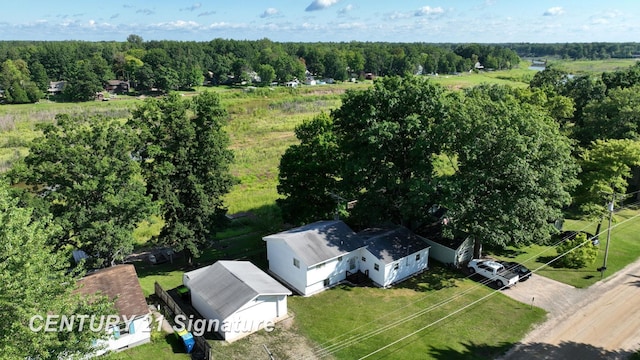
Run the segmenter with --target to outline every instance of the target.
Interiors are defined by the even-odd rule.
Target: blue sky
[[[490,43],[513,42],[619,42],[640,41],[640,0],[567,0],[563,1],[533,0],[400,0],[396,1],[386,0],[219,0],[211,1],[177,0],[133,1],[117,0],[99,1],[5,0],[0,11],[0,40],[79,40],[96,41],[107,40],[124,41],[129,34],[138,34],[146,40],[182,40],[207,41],[216,38],[252,40],[266,38],[276,41],[334,41],[449,42],[469,42]]]

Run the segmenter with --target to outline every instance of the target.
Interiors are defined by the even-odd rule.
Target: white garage
[[[287,316],[287,297],[292,292],[286,288],[267,274],[248,261],[218,261],[212,265],[183,274],[183,284],[190,290],[192,306],[208,321],[208,330],[218,332],[226,341],[231,342],[264,328],[271,326]]]

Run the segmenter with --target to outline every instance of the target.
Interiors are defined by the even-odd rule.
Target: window
[[[337,259],[339,262],[342,261],[342,256],[339,256]]]
[[[416,261],[419,261],[420,259],[420,253],[416,254]]]
[[[366,262],[366,257],[362,256],[364,257],[361,257],[361,261],[364,262]]]
[[[300,264],[298,259],[294,258],[293,259],[293,265],[298,268],[300,268]]]
[[[324,280],[324,287],[328,287],[330,284],[330,279],[328,278]]]
[[[375,263],[377,264],[374,264],[374,269],[375,271],[379,271],[379,264]]]
[[[394,266],[393,270],[398,270],[399,269],[399,265],[397,262]]]

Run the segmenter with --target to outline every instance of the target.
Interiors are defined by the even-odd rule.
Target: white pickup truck
[[[476,273],[490,280],[495,281],[495,283],[499,289],[515,285],[519,279],[519,275],[516,273],[508,270],[501,264],[492,260],[474,259],[469,262],[468,269],[472,275]]]

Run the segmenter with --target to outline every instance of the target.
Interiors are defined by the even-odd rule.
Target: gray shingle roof
[[[340,220],[334,220],[330,221],[320,221],[265,237],[265,241],[271,238],[282,238],[286,243],[301,259],[306,265],[310,267],[345,254],[364,246],[362,241],[353,231],[350,227]]]
[[[368,251],[386,264],[396,261],[411,254],[429,247],[428,243],[405,227],[401,226],[393,228],[372,228],[361,231],[357,235],[365,242]]]
[[[199,269],[191,272],[189,285],[191,292],[198,292],[217,313],[224,319],[231,315],[248,302],[260,295],[291,295],[292,292],[250,262],[246,261],[218,261],[203,270]]]

